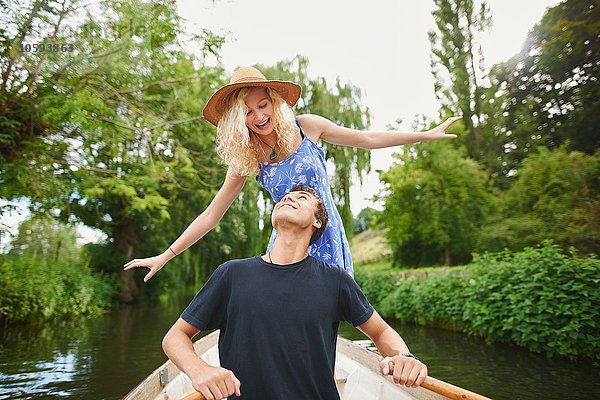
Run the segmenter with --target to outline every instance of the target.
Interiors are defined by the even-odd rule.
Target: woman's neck
[[[258,155],[259,161],[262,156],[262,163],[267,163],[274,162],[278,161],[281,157],[280,150],[277,145],[276,140],[276,135],[272,140],[275,144],[271,146],[269,139],[266,140],[258,134],[254,133],[256,143],[259,147],[260,151]],[[270,134],[265,136],[272,135]]]

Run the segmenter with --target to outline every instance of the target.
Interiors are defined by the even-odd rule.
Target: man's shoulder
[[[342,273],[346,273],[343,268],[338,265],[328,263],[310,256],[311,261],[315,267],[317,269],[325,274],[337,277],[341,275]]]
[[[233,259],[229,260],[222,263],[215,268],[211,275],[211,279],[216,279],[229,281],[233,276],[239,275],[239,273],[243,271],[248,270],[248,267],[255,266],[258,261],[256,256],[247,258]]]
[[[228,270],[233,270],[237,268],[241,268],[258,263],[258,256],[252,256],[252,257],[233,259],[227,261],[218,266],[219,269]]]

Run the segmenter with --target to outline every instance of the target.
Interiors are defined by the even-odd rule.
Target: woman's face
[[[273,112],[273,105],[271,100],[267,94],[266,89],[262,87],[255,87],[250,89],[244,100],[247,108],[246,115],[246,124],[249,129],[254,132],[261,135],[269,135],[273,130],[272,120]]]

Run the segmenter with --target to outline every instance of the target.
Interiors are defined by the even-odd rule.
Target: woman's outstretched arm
[[[151,269],[144,278],[144,282],[148,281],[157,272],[170,260],[184,251],[200,239],[218,224],[235,199],[237,198],[244,186],[247,177],[236,175],[229,170],[223,184],[209,205],[163,253],[157,256],[141,259],[135,259],[130,261],[124,265],[124,270],[141,267],[145,267]]]
[[[415,143],[428,140],[453,139],[458,136],[454,134],[446,134],[445,131],[451,125],[463,117],[451,117],[438,126],[428,131],[422,132],[376,131],[362,131],[340,126],[325,118],[317,115],[309,114],[298,116],[298,118],[306,134],[314,141],[321,139],[329,143],[367,149],[375,149]]]

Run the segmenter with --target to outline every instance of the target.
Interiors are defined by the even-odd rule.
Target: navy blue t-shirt
[[[288,265],[269,264],[257,256],[252,258],[232,260],[219,266],[208,281],[181,315],[183,319],[201,331],[220,329],[219,352],[222,367],[231,370],[241,382],[242,399],[328,399],[340,399],[334,381],[336,341],[340,321],[347,321],[356,326],[363,324],[370,318],[374,310],[354,280],[340,267],[328,264],[309,256],[301,261]],[[229,399],[240,399],[232,395]]]

